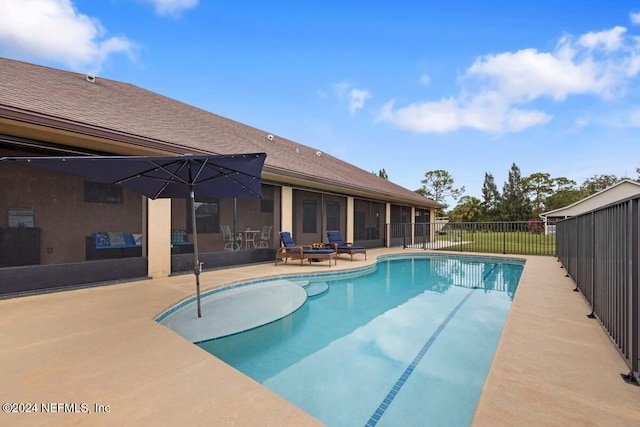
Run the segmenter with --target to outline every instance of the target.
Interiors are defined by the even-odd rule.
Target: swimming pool
[[[328,283],[328,290],[308,299],[295,312],[272,323],[227,337],[199,343],[201,347],[269,388],[330,426],[379,425],[435,425],[460,426],[469,425],[523,268],[524,261],[496,258],[444,256],[434,255],[380,257],[375,267],[356,274],[330,274],[288,278],[304,284]]]

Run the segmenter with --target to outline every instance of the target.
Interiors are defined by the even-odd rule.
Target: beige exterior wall
[[[344,237],[346,242],[354,242],[354,210],[355,206],[353,197],[347,197],[346,216],[346,236]]]
[[[388,227],[385,226],[390,222],[391,214],[391,205],[390,203],[386,203],[385,212],[385,224],[384,231],[386,238],[385,236],[386,247],[390,247],[390,231]]]
[[[436,215],[437,211],[432,209],[429,210],[430,214],[429,216],[430,218],[430,240],[428,241],[432,242],[436,240]]]
[[[282,186],[281,203],[281,221],[280,230],[288,231],[293,229],[293,191],[292,187]],[[277,241],[279,241],[279,236],[277,236]],[[275,246],[279,247],[279,243]]]
[[[147,235],[147,245],[146,250],[148,257],[148,276],[153,278],[170,276],[171,271],[171,199],[148,200],[147,216],[148,220]]]

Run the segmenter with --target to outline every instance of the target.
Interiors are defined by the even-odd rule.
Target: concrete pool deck
[[[37,404],[38,413],[0,413],[0,425],[93,425],[319,426],[323,424],[254,381],[246,377],[154,320],[158,315],[195,291],[194,276],[190,274],[170,277],[48,294],[0,300],[0,402],[7,403]],[[640,425],[640,387],[624,383],[619,375],[629,370],[597,320],[586,318],[590,310],[555,258],[531,256],[527,262],[473,420],[474,426],[550,425],[631,426]],[[206,272],[201,275],[202,291],[257,278],[357,268],[375,263],[377,255],[425,251],[377,249],[368,251],[368,261],[340,259],[336,266],[264,264]]]

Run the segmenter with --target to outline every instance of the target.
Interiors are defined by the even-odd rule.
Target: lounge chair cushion
[[[138,234],[119,232],[95,232],[94,237],[95,249],[112,249],[136,247],[140,247],[142,243],[142,234]]]
[[[281,240],[283,244],[284,247],[288,248],[292,248],[297,246],[291,236],[291,232],[281,232]]]
[[[330,244],[337,245],[337,249],[354,250],[361,250],[366,248],[364,246],[360,246],[354,245],[347,243],[345,243],[339,231],[328,231],[327,236]]]
[[[277,250],[275,258],[277,264],[280,259],[284,259],[285,264],[289,258],[296,259],[300,259],[301,265],[305,259],[306,260],[323,259],[327,259],[330,267],[332,258],[336,263],[336,251],[332,248],[325,247],[314,249],[307,245],[303,246],[296,245],[296,244],[292,237],[290,232],[280,232],[280,239],[283,247]]]
[[[110,246],[114,247],[117,246],[126,246],[125,237],[123,232],[108,232]]]
[[[324,249],[304,249],[303,252],[305,254],[311,255],[318,254],[330,254],[336,252],[332,249],[326,249],[322,248]]]
[[[329,244],[333,246],[338,254],[344,253],[350,255],[352,262],[354,254],[363,254],[366,261],[366,248],[363,246],[359,246],[353,245],[349,243],[345,243],[339,231],[327,231],[327,235],[329,242]]]
[[[96,248],[105,247],[109,247],[110,243],[109,234],[105,232],[98,232],[94,233],[95,242],[95,246]]]
[[[125,233],[127,234],[124,234],[124,239],[125,245],[129,247],[131,246],[135,246],[137,245],[135,239],[132,234],[128,233]]]

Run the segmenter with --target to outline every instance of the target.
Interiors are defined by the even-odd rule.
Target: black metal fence
[[[481,222],[413,223],[388,224],[389,246],[394,247],[444,250],[455,251],[512,254],[555,255],[556,251],[556,238],[555,233],[545,234],[544,224],[540,221],[526,221],[522,222]]]
[[[581,292],[592,309],[590,316],[598,319],[613,341],[630,369],[630,373],[622,376],[626,381],[639,383],[640,331],[639,304],[640,293],[639,286],[640,258],[639,246],[640,236],[640,218],[639,213],[640,195],[557,223],[557,257],[576,284],[576,290]]]

